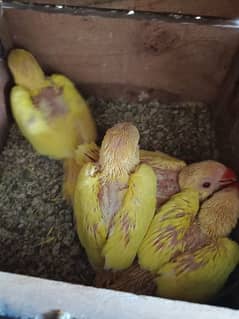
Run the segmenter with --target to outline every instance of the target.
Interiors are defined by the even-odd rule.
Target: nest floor
[[[53,160],[37,155],[29,144],[22,136],[16,125],[12,125],[6,144],[0,156],[0,270],[3,271],[29,275],[87,285],[93,285],[94,273],[88,263],[84,252],[80,245],[73,225],[72,210],[62,198],[62,187],[63,171],[62,162]],[[142,149],[159,150],[178,157],[189,162],[207,159],[217,159],[217,153],[214,132],[211,119],[210,108],[200,103],[185,103],[178,105],[165,105],[157,102],[146,104],[141,103],[133,104],[128,104],[121,102],[116,103],[91,100],[92,110],[97,122],[100,138],[104,135],[107,128],[120,121],[130,121],[136,124],[141,134],[140,144]]]

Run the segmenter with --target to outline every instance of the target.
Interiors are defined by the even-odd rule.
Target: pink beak
[[[220,181],[220,184],[224,185],[228,185],[232,183],[237,181],[237,177],[235,173],[232,169],[227,168],[224,173]]]

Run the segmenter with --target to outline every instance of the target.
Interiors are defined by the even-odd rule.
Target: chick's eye
[[[204,182],[202,186],[205,188],[209,188],[211,185],[211,183],[209,182],[205,182],[205,184]]]

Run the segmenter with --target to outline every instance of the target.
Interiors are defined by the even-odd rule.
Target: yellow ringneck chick
[[[227,187],[215,193],[217,190],[236,179],[236,175],[228,168],[218,162],[206,161],[189,165],[183,169],[179,178],[181,192],[172,196],[170,200],[161,207],[155,215],[138,251],[138,262],[126,270],[116,274],[107,272],[99,273],[96,277],[96,286],[133,292],[143,294],[155,294],[165,297],[173,298],[180,299],[196,301],[205,300],[214,294],[220,287],[213,282],[217,279],[217,269],[224,271],[220,285],[224,282],[237,263],[237,245],[226,238],[226,249],[223,241],[217,241],[219,236],[228,236],[235,225],[239,215],[239,204],[238,189],[235,185]],[[167,269],[173,272],[171,264],[179,267],[181,256],[188,256],[181,260],[193,261],[195,252],[201,251],[205,247],[211,247],[205,250],[205,262],[206,272],[208,271],[207,262],[211,254],[206,252],[210,250],[217,260],[214,267],[218,267],[213,274],[213,268],[206,280],[211,281],[212,288],[208,288],[209,294],[205,296],[205,287],[201,289],[197,296],[192,293],[197,291],[197,284],[190,283],[198,276],[193,274],[193,268],[190,274],[188,284],[194,291],[189,291],[187,297],[183,295],[187,284],[184,280],[177,282],[177,276],[167,271]],[[228,268],[223,266],[216,258],[225,252],[224,258],[229,258]],[[180,278],[187,277],[188,269],[185,264],[181,269]],[[198,285],[204,287],[200,283],[203,277],[199,277]],[[176,259],[179,263],[173,264]],[[218,252],[214,247],[219,247]],[[204,202],[200,204],[204,198]]]
[[[139,134],[137,128],[133,125],[129,123],[120,123],[107,130],[100,149],[98,163],[86,163],[81,170],[78,177],[74,198],[74,213],[77,225],[77,231],[80,240],[85,249],[91,263],[94,267],[117,270],[124,269],[131,265],[135,257],[140,244],[154,215],[156,206],[156,177],[151,167],[145,164],[140,164],[139,159]]]
[[[178,178],[181,191],[172,197],[168,202],[164,204],[155,216],[153,220],[138,252],[138,256],[139,264],[144,268],[153,272],[171,259],[175,253],[184,251],[184,244],[182,240],[196,216],[201,202],[210,196],[224,186],[231,183],[236,180],[236,176],[234,172],[219,162],[213,161],[202,161],[184,167],[179,174]]]
[[[80,171],[84,164],[91,162],[93,163],[97,162],[99,155],[99,150],[98,146],[94,143],[90,143],[85,143],[78,146],[74,153],[74,158],[70,159],[64,161],[64,171],[63,190],[63,194],[64,198],[69,204],[73,205],[74,203],[74,197],[77,181],[78,176]]]
[[[55,74],[49,77],[45,76],[39,64],[31,53],[22,49],[13,49],[8,56],[8,66],[14,78],[16,86],[12,88],[10,98],[13,115],[22,133],[25,137],[39,154],[58,159],[63,159],[72,158],[75,150],[78,145],[82,143],[89,143],[95,141],[96,137],[96,127],[87,104],[77,90],[72,82],[63,75]]]
[[[226,281],[239,262],[239,245],[228,238],[233,228],[235,227],[239,217],[239,184],[236,183],[219,191],[203,203],[200,210],[195,224],[191,226],[193,231],[189,232],[184,238],[185,244],[185,252],[177,255],[174,259],[162,266],[157,272],[156,278],[157,290],[158,295],[169,298],[197,302],[207,302],[217,294],[223,287]],[[196,236],[196,232],[200,238],[197,246],[191,244],[191,242]]]

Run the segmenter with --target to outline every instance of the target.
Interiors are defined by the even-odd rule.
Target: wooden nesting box
[[[80,87],[83,94],[96,96],[107,99],[142,100],[149,101],[155,99],[167,103],[182,101],[202,101],[212,108],[221,160],[239,172],[239,113],[238,108],[239,50],[239,4],[237,0],[206,1],[174,0],[155,1],[137,0],[113,0],[109,1],[95,0],[37,0],[33,1],[1,1],[2,11],[0,26],[0,39],[6,53],[10,47],[21,47],[31,51],[37,58],[46,71],[63,73],[70,78]],[[181,315],[185,318],[215,318],[219,319],[238,318],[239,312],[235,311],[147,297],[138,296],[93,288],[89,288],[17,276],[0,272],[0,315],[7,312],[12,315],[20,315],[24,317],[32,317],[38,313],[58,308],[69,312],[78,318],[173,318],[177,315]],[[0,133],[6,130],[6,113],[3,91],[6,86],[6,72],[3,65],[4,52],[0,64]]]
[[[94,1],[40,0],[38,1],[4,1],[4,15],[5,22],[3,27],[9,33],[14,46],[27,48],[35,55],[46,70],[64,73],[79,85],[83,93],[106,98],[123,98],[132,100],[142,97],[147,100],[156,98],[163,102],[167,102],[195,100],[214,105],[215,118],[218,123],[219,148],[222,148],[221,159],[238,170],[237,165],[239,154],[236,150],[237,138],[236,106],[231,99],[236,93],[237,63],[239,39],[238,24],[239,5],[236,0],[213,2],[201,0],[196,3],[189,1],[131,1],[127,0],[115,1]]]

